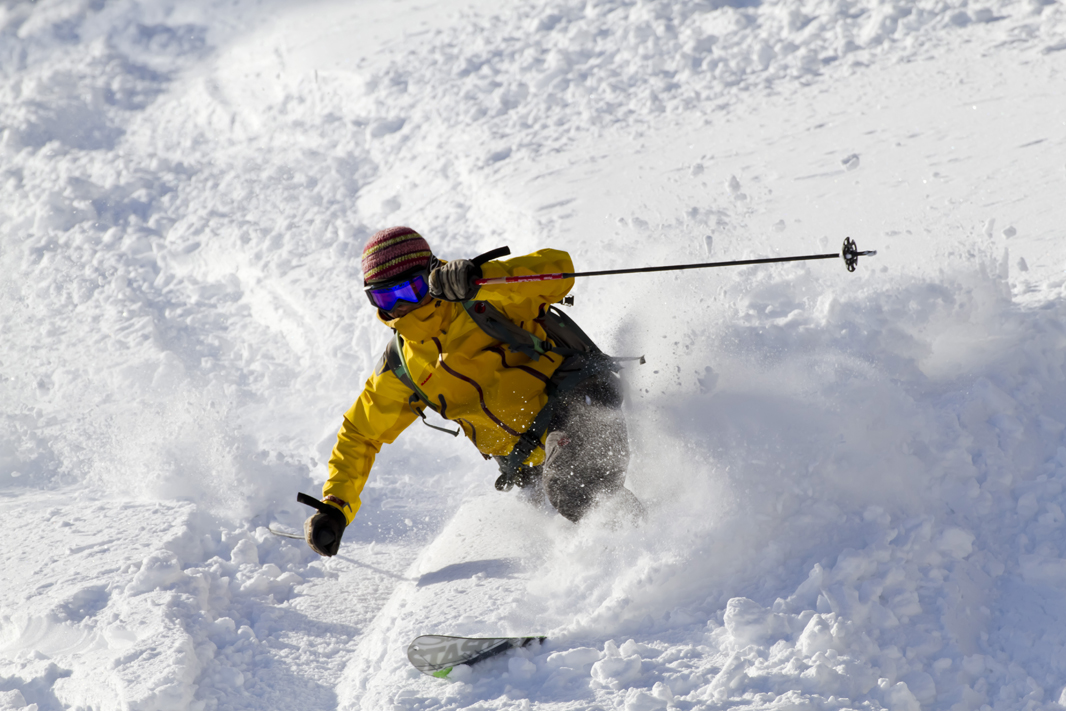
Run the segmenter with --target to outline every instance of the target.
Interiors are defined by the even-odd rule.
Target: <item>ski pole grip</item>
[[[324,512],[331,507],[327,504],[307,494],[300,492],[297,497],[297,502],[307,505],[316,509],[321,512]]]
[[[480,266],[485,263],[494,259],[508,255],[511,253],[509,247],[504,246],[479,255],[471,260],[475,265]]]

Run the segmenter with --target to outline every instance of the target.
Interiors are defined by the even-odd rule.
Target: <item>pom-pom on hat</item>
[[[379,231],[372,236],[365,246],[362,255],[362,269],[365,283],[380,282],[387,281],[414,269],[428,265],[432,255],[429,245],[417,232],[406,226],[396,226]]]

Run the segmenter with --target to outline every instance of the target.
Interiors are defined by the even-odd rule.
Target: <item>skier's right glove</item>
[[[330,557],[337,554],[342,537],[347,524],[346,518],[341,511],[331,506],[315,514],[305,521],[305,538],[310,548],[320,555]]]

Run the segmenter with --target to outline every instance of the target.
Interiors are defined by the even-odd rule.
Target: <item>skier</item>
[[[359,511],[359,497],[381,445],[392,441],[430,407],[459,427],[486,459],[494,456],[502,472],[495,486],[504,491],[516,486],[542,492],[553,507],[567,519],[577,522],[600,500],[614,497],[629,512],[639,512],[642,506],[623,485],[629,458],[627,431],[621,408],[623,398],[615,361],[602,353],[572,321],[550,306],[561,301],[573,286],[574,279],[478,287],[476,279],[574,270],[568,253],[549,248],[505,261],[456,260],[445,262],[433,256],[426,240],[408,226],[379,230],[366,244],[361,258],[365,292],[384,324],[394,330],[394,339],[357,401],[345,414],[331,458],[322,501],[328,504],[305,522],[305,538],[312,549],[324,556],[336,555],[345,528]]]

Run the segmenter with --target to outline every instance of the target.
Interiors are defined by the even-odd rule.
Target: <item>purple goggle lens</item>
[[[427,294],[429,289],[425,274],[419,273],[404,281],[387,285],[366,287],[366,292],[372,304],[386,312],[392,311],[400,301],[418,304]]]

